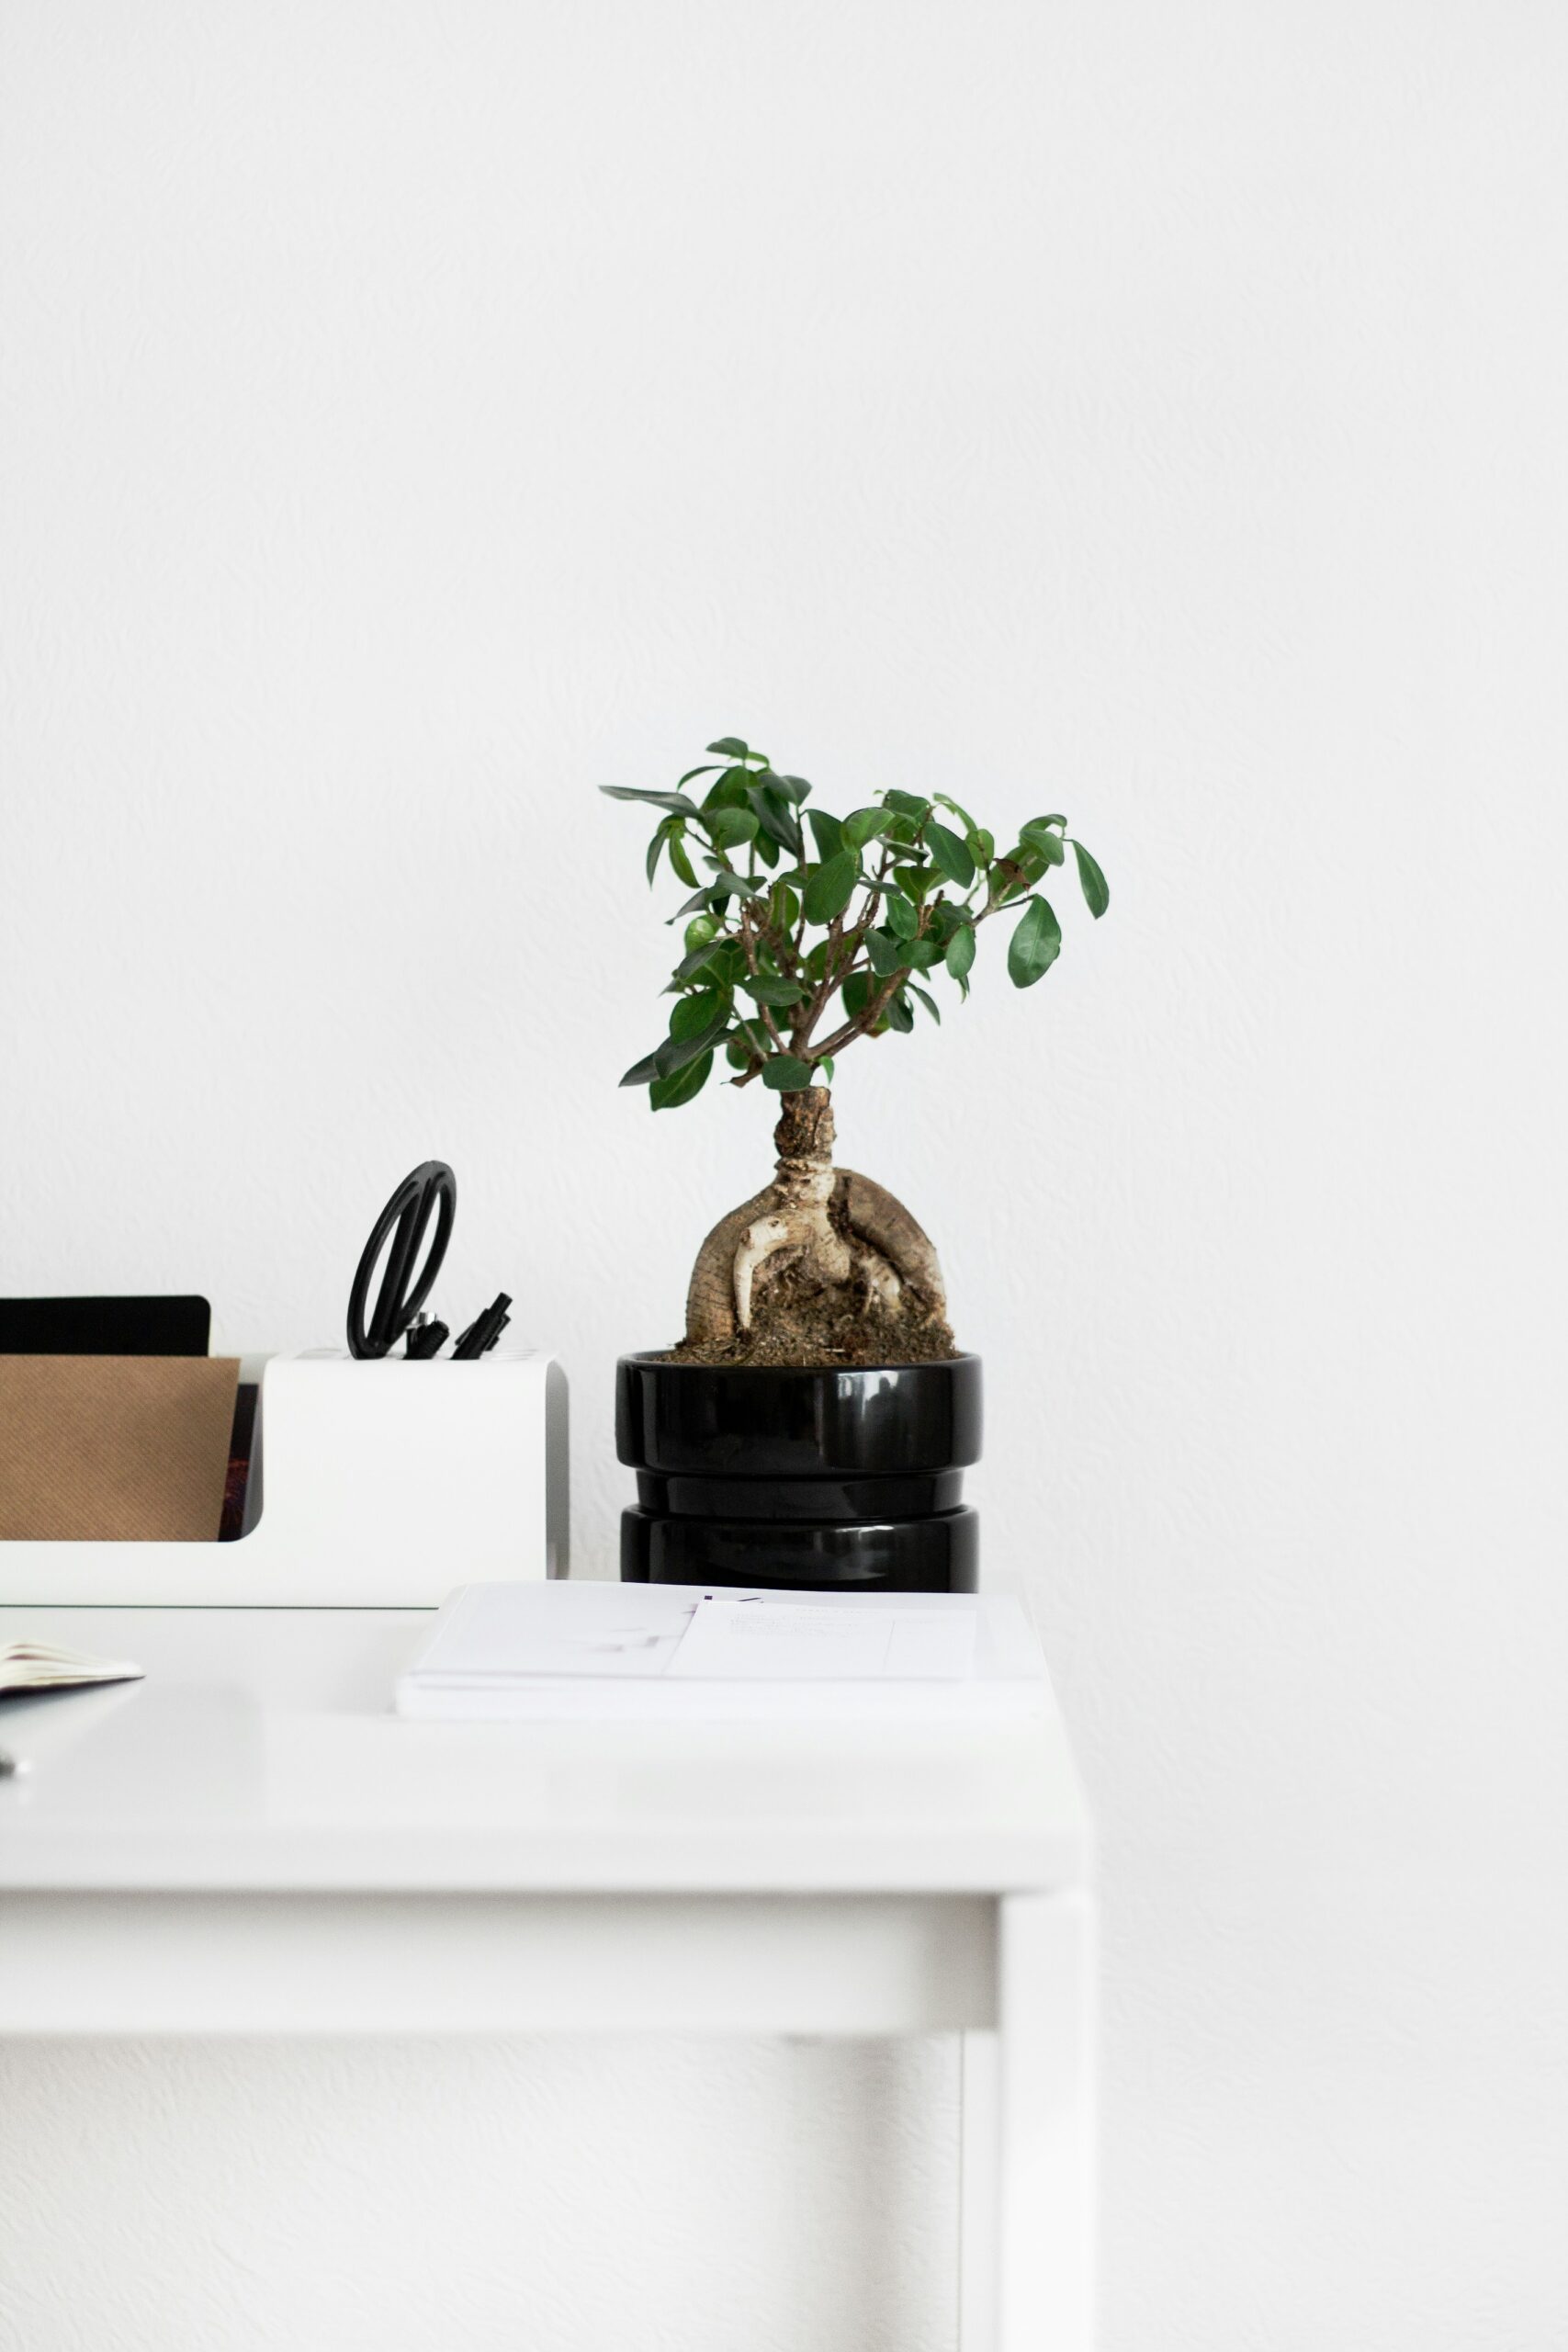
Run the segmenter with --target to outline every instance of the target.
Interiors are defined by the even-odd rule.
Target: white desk
[[[1060,1722],[1022,1727],[446,1725],[400,1723],[388,1713],[391,1679],[429,1619],[417,1611],[0,1610],[0,1641],[27,1630],[145,1666],[145,1683],[0,1707],[0,1741],[32,1768],[0,1790],[0,2032],[139,2035],[654,2030],[897,2035],[954,2030],[964,2037],[962,2352],[1086,2352],[1090,2341],[1090,1934],[1088,1826]]]

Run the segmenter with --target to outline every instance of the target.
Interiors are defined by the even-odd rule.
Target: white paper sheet
[[[901,1681],[964,1679],[972,1672],[976,1623],[972,1611],[958,1616],[912,1609],[863,1613],[766,1598],[738,1600],[705,1597],[700,1601],[666,1671],[669,1679]]]
[[[451,1595],[396,1686],[398,1713],[424,1720],[509,1722],[935,1723],[1032,1719],[1044,1705],[1045,1680],[1038,1643],[1014,1595],[800,1594],[775,1589],[525,1582],[469,1585]],[[709,1611],[708,1624],[684,1650],[694,1619]],[[738,1634],[732,1630],[739,1613],[759,1622]]]

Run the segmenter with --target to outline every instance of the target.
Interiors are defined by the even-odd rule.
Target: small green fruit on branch
[[[646,869],[651,885],[663,857],[692,894],[671,920],[685,923],[667,1037],[624,1075],[623,1085],[648,1085],[654,1111],[682,1106],[702,1091],[721,1056],[737,1087],[761,1080],[784,1094],[829,1080],[841,1052],[863,1038],[912,1032],[917,1005],[940,1023],[941,1010],[924,981],[940,975],[967,998],[980,928],[1001,913],[1015,918],[1006,961],[1014,986],[1032,987],[1057,959],[1063,937],[1055,910],[1038,887],[1072,848],[1082,896],[1096,919],[1107,910],[1110,891],[1099,865],[1056,814],[1031,820],[1007,852],[954,798],[887,790],[841,819],[807,802],[812,788],[803,777],[775,772],[764,754],[732,735],[707,746],[712,758],[684,774],[673,792],[604,786],[610,797],[649,805],[664,812],[647,848]]]
[[[821,1285],[852,1285],[865,1306],[897,1307],[942,1329],[946,1302],[935,1250],[904,1205],[868,1179],[834,1166],[830,1082],[838,1057],[859,1040],[913,1031],[917,1004],[940,1023],[942,1012],[924,981],[950,980],[966,1000],[982,926],[1002,913],[1013,918],[1006,965],[1015,987],[1034,986],[1060,954],[1062,927],[1040,884],[1072,847],[1085,902],[1097,919],[1110,903],[1102,871],[1057,814],[1030,820],[1006,853],[954,798],[887,790],[842,819],[807,804],[812,787],[734,736],[709,744],[713,759],[685,773],[672,792],[604,786],[610,797],[661,810],[645,861],[650,885],[664,857],[691,895],[670,920],[684,923],[666,1037],[620,1081],[648,1087],[654,1111],[682,1106],[703,1091],[721,1053],[737,1087],[757,1080],[782,1098],[773,1182],[715,1226],[699,1252],[688,1294],[687,1340],[725,1344],[750,1328],[757,1301],[778,1273],[794,1265]],[[686,792],[706,777],[700,801]]]

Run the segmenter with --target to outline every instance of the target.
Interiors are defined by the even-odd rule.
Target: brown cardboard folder
[[[239,1359],[162,1356],[0,1355],[0,1540],[120,1541],[217,1541],[220,1529],[239,1370]]]

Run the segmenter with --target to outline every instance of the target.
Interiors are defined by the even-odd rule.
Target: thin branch
[[[815,1062],[840,1052],[857,1037],[869,1033],[892,999],[911,977],[914,967],[897,967],[873,994],[859,1012],[812,1050],[806,1057]],[[916,938],[928,936],[931,905],[922,905],[919,910]]]
[[[854,949],[851,951],[851,963],[841,970],[839,966],[838,950],[843,941],[842,917],[832,917],[829,926],[823,960],[823,977],[802,1013],[798,1012],[791,1029],[796,1050],[804,1055],[814,1028],[835,990],[840,987],[853,966]]]
[[[877,874],[868,882],[866,896],[856,922],[846,933],[841,917],[834,918],[829,930],[823,978],[804,1015],[792,1024],[796,1052],[806,1054],[813,1030],[833,995],[858,970],[868,967],[856,961],[886,888],[892,860],[892,847],[884,842]],[[848,959],[840,963],[837,953],[840,946],[848,948]]]
[[[750,902],[743,902],[740,919],[740,942],[752,978],[759,978],[758,959],[750,924]],[[784,1052],[784,1041],[779,1032],[771,1008],[759,1002],[758,1014],[777,1049]]]
[[[814,1062],[838,1054],[857,1037],[869,1032],[898,989],[909,978],[913,967],[900,967],[881,985],[858,1014],[811,1049],[805,1057]]]
[[[774,925],[771,918],[764,936],[782,971],[786,977],[795,978],[798,968],[798,960],[795,949],[789,937],[787,927]]]

